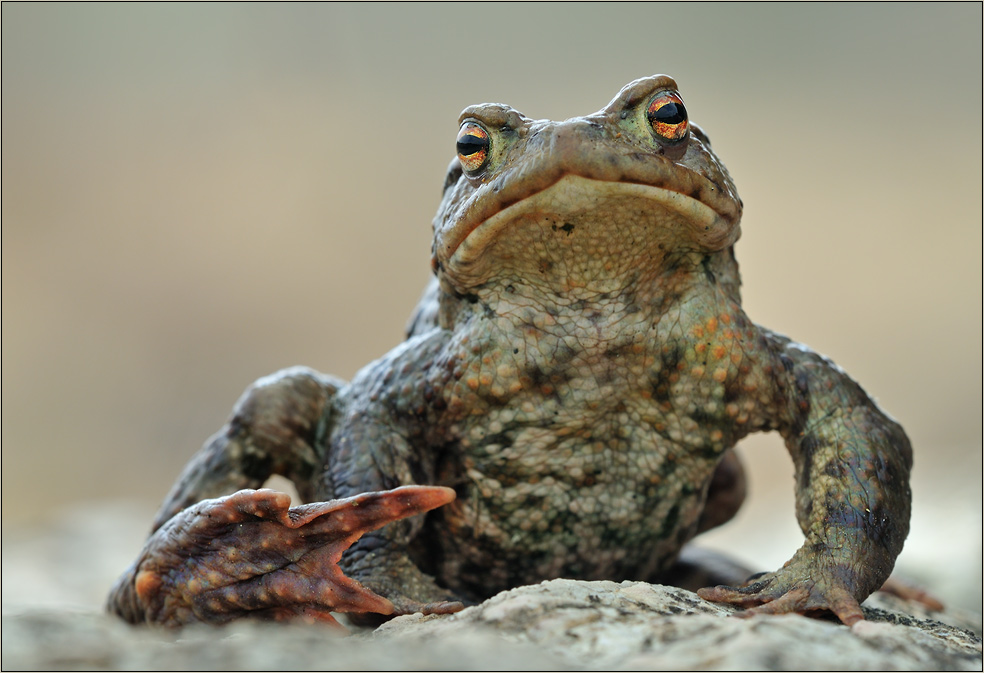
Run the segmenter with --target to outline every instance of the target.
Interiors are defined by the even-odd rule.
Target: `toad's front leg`
[[[776,355],[772,380],[776,381],[778,403],[770,415],[784,436],[795,465],[797,517],[807,540],[784,567],[741,588],[719,587],[703,589],[698,593],[706,599],[744,606],[757,606],[744,614],[830,611],[848,625],[864,618],[859,604],[888,578],[908,532],[911,496],[908,480],[912,462],[910,442],[901,427],[885,415],[854,381],[828,360],[782,337],[765,332],[765,338]]]

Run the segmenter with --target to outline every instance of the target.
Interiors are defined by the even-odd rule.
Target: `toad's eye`
[[[487,132],[480,126],[473,122],[466,122],[460,129],[456,142],[457,156],[464,170],[469,173],[475,173],[485,166],[489,158],[490,140]]]
[[[673,143],[683,140],[688,135],[689,125],[686,109],[680,96],[673,92],[661,92],[655,96],[649,105],[647,112],[647,118],[654,133],[662,140]]]

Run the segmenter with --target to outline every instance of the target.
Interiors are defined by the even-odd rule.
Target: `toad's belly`
[[[445,586],[477,599],[514,586],[560,577],[588,579],[647,579],[655,576],[671,564],[682,545],[694,535],[717,456],[696,456],[651,434],[641,437],[548,436],[544,429],[526,429],[507,443],[488,442],[464,457],[457,482],[458,500],[435,513],[423,538],[431,548],[426,566]]]

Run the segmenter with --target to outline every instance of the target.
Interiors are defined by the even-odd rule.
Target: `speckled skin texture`
[[[458,598],[477,600],[513,586],[556,577],[659,580],[694,534],[729,518],[740,501],[741,470],[729,448],[750,432],[777,431],[783,436],[796,467],[796,510],[807,541],[786,566],[746,587],[704,589],[703,597],[753,607],[757,612],[833,611],[847,624],[862,618],[858,604],[888,577],[909,528],[911,448],[903,431],[839,367],[805,347],[754,324],[741,309],[735,251],[742,205],[731,180],[701,129],[685,121],[683,139],[664,139],[647,113],[657,98],[676,91],[674,80],[661,75],[630,83],[603,111],[563,122],[533,121],[503,105],[467,107],[460,120],[488,133],[486,153],[452,161],[434,226],[433,280],[410,324],[406,341],[345,383],[299,367],[259,381],[243,395],[230,421],[193,459],[161,509],[155,528],[198,500],[258,486],[273,472],[292,478],[306,502],[345,497],[412,484],[450,486],[458,497],[448,505],[367,533],[342,557],[341,568],[404,612]],[[115,588],[110,606],[133,621],[152,620],[132,588],[140,561]],[[275,596],[281,605],[312,604],[330,610],[331,601],[286,587]],[[246,526],[235,539],[247,555],[255,539]],[[172,536],[169,548],[201,544],[191,536]],[[291,534],[285,527],[280,543],[290,547]],[[183,596],[191,591],[184,585],[168,590]]]

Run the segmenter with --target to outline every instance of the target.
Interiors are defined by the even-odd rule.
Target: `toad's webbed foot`
[[[344,551],[365,533],[397,520],[430,510],[454,500],[454,491],[444,487],[406,486],[401,488],[290,508],[290,496],[267,489],[241,491],[226,497],[203,501],[175,515],[149,539],[136,563],[120,578],[110,595],[108,608],[134,624],[146,622],[175,626],[195,622],[222,623],[245,615],[281,621],[297,617],[338,625],[329,612],[368,612],[391,615],[395,610],[394,604],[344,575],[337,564]]]
[[[792,613],[809,614],[831,612],[845,624],[850,625],[864,618],[858,601],[845,582],[817,572],[810,576],[795,577],[797,562],[796,557],[786,567],[774,573],[757,574],[739,587],[719,586],[698,589],[697,594],[706,600],[750,608],[736,615],[743,617],[758,614],[779,614]],[[937,598],[918,586],[892,575],[879,590],[905,600],[921,604],[926,609],[940,611],[945,607]]]
[[[842,622],[849,626],[865,618],[850,581],[853,572],[847,567],[838,570],[835,565],[823,567],[822,560],[800,551],[791,561],[778,571],[754,577],[742,587],[717,586],[700,589],[697,593],[703,599],[715,602],[731,604],[749,609],[735,616],[748,617],[758,614],[785,614],[792,613],[816,615],[831,611]]]

